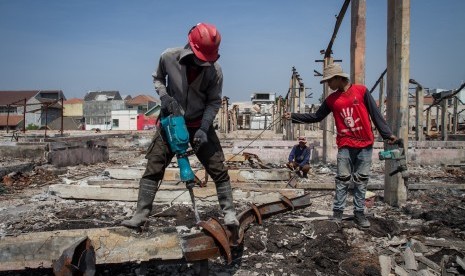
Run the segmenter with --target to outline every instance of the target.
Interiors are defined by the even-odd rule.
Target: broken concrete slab
[[[232,182],[244,182],[267,181],[288,181],[290,178],[290,171],[286,169],[229,169],[229,174]],[[145,171],[145,168],[109,168],[105,170],[105,174],[115,179],[124,180],[129,180],[140,179]],[[164,180],[167,181],[180,181],[179,168],[167,168],[165,171]],[[205,178],[205,170],[201,169],[202,170],[194,170],[196,176],[202,180]]]
[[[422,255],[418,256],[415,256],[416,260],[424,264],[434,271],[439,274],[441,271],[441,267],[434,262],[429,259],[426,257]]]
[[[35,159],[39,159],[43,158],[47,149],[47,143],[31,143],[9,142],[0,142],[0,156],[7,156],[11,158],[23,158],[29,160]]]
[[[49,193],[67,199],[107,200],[132,201],[137,201],[138,193],[138,187],[125,187],[121,188],[92,185],[78,185],[57,184],[49,186]],[[281,196],[292,197],[303,195],[304,189],[268,189],[252,187],[241,187],[241,189],[237,188],[233,189],[233,198],[236,200],[251,202],[258,204],[279,200]],[[180,203],[190,203],[191,201],[189,194],[183,184],[176,187],[163,185],[157,193],[154,202],[155,204]],[[217,204],[216,190],[214,186],[200,188],[195,186],[194,191],[195,198],[199,198],[198,205]]]
[[[379,261],[381,269],[381,276],[389,276],[391,271],[392,263],[391,257],[384,255],[380,255],[379,257]]]
[[[415,256],[413,252],[410,247],[407,247],[404,251],[402,256],[405,264],[404,267],[409,270],[418,270],[418,264],[416,260],[415,261]]]
[[[0,178],[13,172],[27,172],[32,171],[34,167],[36,164],[33,162],[24,162],[26,163],[14,164],[10,165],[2,164],[2,166],[0,168]]]
[[[155,259],[162,260],[178,260],[183,258],[183,253],[180,244],[180,239],[175,227],[159,228],[151,228],[141,234],[135,235],[128,229],[124,227],[113,227],[111,228],[68,230],[63,230],[47,232],[40,232],[24,234],[16,237],[7,237],[0,239],[0,271],[21,270],[27,268],[52,267],[52,260],[57,260],[65,249],[84,237],[89,237],[95,249],[97,264],[107,264],[129,262],[136,262],[147,261]]]

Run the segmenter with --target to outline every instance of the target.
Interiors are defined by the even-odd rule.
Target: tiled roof
[[[16,126],[23,121],[23,115],[10,115],[9,117],[6,115],[0,115],[0,126],[6,126],[7,124],[7,116],[8,118],[8,126]]]
[[[77,98],[74,98],[64,101],[64,104],[77,104],[82,103],[85,101],[82,99]]]
[[[126,103],[130,105],[139,105],[146,104],[149,102],[159,102],[155,98],[149,95],[139,95],[127,101]]]
[[[0,105],[5,106],[25,99],[28,100],[36,95],[41,91],[37,90],[30,90],[28,91],[0,91]]]

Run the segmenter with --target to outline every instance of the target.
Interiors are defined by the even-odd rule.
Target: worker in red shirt
[[[291,119],[293,123],[313,123],[322,121],[332,111],[337,131],[336,141],[338,149],[337,162],[337,173],[335,178],[336,190],[333,205],[333,219],[341,223],[350,183],[354,182],[354,194],[353,198],[355,223],[362,227],[369,227],[370,223],[364,214],[365,196],[371,168],[374,137],[371,125],[371,119],[382,137],[392,144],[398,139],[391,131],[383,117],[380,113],[373,98],[365,86],[351,83],[348,74],[344,73],[339,64],[334,63],[327,66],[324,71],[321,83],[327,82],[330,89],[334,91],[324,101],[318,110],[314,113],[303,114],[286,112],[284,118]]]

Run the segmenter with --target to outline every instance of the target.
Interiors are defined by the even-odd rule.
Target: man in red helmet
[[[184,114],[191,144],[195,144],[199,147],[196,153],[198,159],[215,182],[219,203],[224,215],[224,224],[230,226],[238,226],[239,224],[233,204],[232,191],[228,171],[224,163],[224,155],[220,142],[212,125],[214,119],[221,105],[223,77],[221,68],[217,61],[219,57],[218,51],[221,40],[221,35],[213,24],[199,23],[190,30],[188,36],[188,43],[185,47],[169,48],[162,53],[156,70],[152,75],[155,88],[161,99],[161,117],[171,114]],[[136,212],[130,220],[123,221],[122,225],[132,228],[138,228],[146,222],[152,209],[153,200],[163,178],[165,170],[174,156],[164,138],[163,130],[158,129],[148,150],[146,156],[148,160],[145,172],[140,180],[140,185]]]

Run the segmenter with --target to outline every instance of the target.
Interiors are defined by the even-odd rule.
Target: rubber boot
[[[154,199],[159,186],[160,181],[154,181],[147,179],[142,178],[140,181],[138,199],[136,211],[133,216],[130,220],[125,220],[121,222],[121,225],[131,228],[139,228],[145,224],[149,216],[152,209]]]
[[[236,217],[236,212],[233,203],[232,190],[231,185],[229,180],[225,182],[219,183],[216,184],[217,195],[219,203],[224,215],[224,224],[227,226],[239,226],[239,223]]]
[[[364,228],[370,227],[371,224],[370,223],[365,216],[363,211],[355,211],[354,214],[354,220],[357,225]]]
[[[341,223],[342,221],[343,215],[343,211],[339,210],[335,210],[334,209],[333,214],[332,220],[338,223]]]

